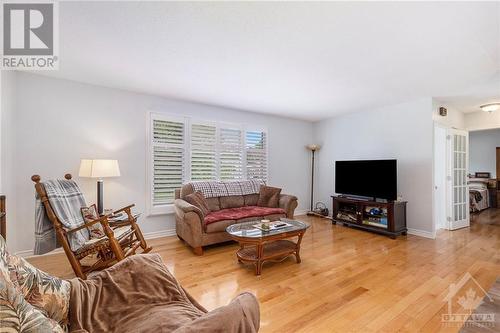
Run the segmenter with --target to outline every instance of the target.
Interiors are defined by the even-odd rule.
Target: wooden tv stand
[[[345,197],[347,196],[332,196],[333,204],[333,209],[332,216],[334,225],[337,222],[350,226],[369,231],[380,233],[389,236],[394,239],[399,235],[407,235],[406,218],[406,201],[399,201],[379,202],[371,200],[367,200]],[[380,212],[375,211],[380,209]]]

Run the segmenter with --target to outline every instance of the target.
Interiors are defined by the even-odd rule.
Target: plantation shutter
[[[267,181],[267,136],[266,132],[262,131],[247,131],[245,134],[246,162],[247,179],[257,179]]]
[[[217,170],[216,147],[216,135],[217,131],[216,126],[205,124],[197,124],[193,123],[191,127],[191,180],[195,181],[206,180],[217,180]]]
[[[243,153],[242,130],[237,128],[220,128],[219,135],[219,160],[220,162],[219,167],[220,173],[219,180],[235,180],[243,178]]]
[[[184,123],[180,121],[170,121],[157,119],[153,119],[153,139],[152,156],[153,162],[152,203],[153,207],[173,203],[174,200],[175,190],[181,187],[183,182],[184,142]]]

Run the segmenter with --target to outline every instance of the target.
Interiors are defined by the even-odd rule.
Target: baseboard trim
[[[299,216],[306,215],[308,211],[309,210],[297,210],[294,212],[294,216]]]
[[[54,255],[59,254],[64,252],[62,248],[58,248],[50,252],[40,255],[34,255],[33,250],[28,250],[18,251],[14,253],[17,256],[24,258],[36,257],[40,257]]]
[[[435,239],[436,237],[436,232],[432,232],[416,229],[408,228],[407,233],[412,235],[422,237],[431,239]]]
[[[174,229],[170,229],[157,231],[145,233],[143,234],[145,239],[150,240],[148,239],[153,239],[162,237],[175,236],[176,234],[176,232],[175,227]]]
[[[154,232],[143,233],[144,238],[147,240],[158,238],[171,236],[175,236],[176,234],[176,230],[174,229],[166,229],[168,230],[152,231]],[[58,248],[48,253],[41,255],[34,255],[33,250],[24,250],[15,252],[15,255],[24,258],[47,256],[59,254],[64,252],[62,248]]]

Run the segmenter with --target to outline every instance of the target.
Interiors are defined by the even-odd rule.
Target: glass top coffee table
[[[260,276],[262,269],[263,262],[270,261],[280,262],[291,255],[295,255],[297,263],[301,262],[300,253],[300,245],[303,236],[309,226],[308,224],[300,221],[282,218],[281,221],[289,224],[289,226],[267,231],[254,227],[255,224],[260,224],[260,220],[253,221],[235,224],[226,228],[226,230],[233,240],[239,242],[240,248],[236,254],[239,262],[255,264],[255,274]],[[297,237],[296,242],[288,239]]]

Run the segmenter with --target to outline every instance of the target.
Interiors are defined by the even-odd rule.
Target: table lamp
[[[120,172],[118,162],[117,160],[97,159],[82,159],[80,165],[79,176],[82,177],[93,178],[97,178],[97,207],[99,215],[103,214],[103,178],[110,177],[120,177]]]

